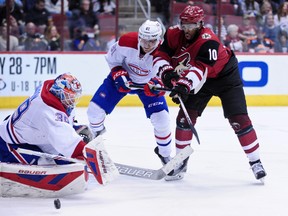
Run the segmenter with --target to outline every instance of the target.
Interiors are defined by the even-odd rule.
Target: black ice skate
[[[184,178],[184,174],[187,170],[187,165],[189,157],[186,159],[185,159],[181,165],[173,170],[164,178],[166,181],[170,181],[179,180]],[[164,165],[168,163],[171,159],[171,157],[170,156],[166,157],[163,157],[163,156],[159,154],[159,150],[157,146],[154,150],[154,151],[160,159],[162,164]]]
[[[261,181],[263,182],[265,176],[267,175],[260,160],[256,160],[258,161],[250,162],[249,161],[252,170],[256,179]]]

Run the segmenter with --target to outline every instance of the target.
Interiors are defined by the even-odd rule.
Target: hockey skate
[[[264,177],[267,175],[260,160],[258,160],[254,162],[249,162],[254,175],[256,179],[262,181],[260,182],[264,182]]]
[[[167,181],[171,181],[180,180],[184,178],[184,175],[187,170],[187,165],[189,157],[188,158],[184,160],[182,164],[178,167],[170,172],[164,179]],[[170,156],[166,157],[163,157],[163,156],[159,154],[159,150],[157,146],[154,150],[154,151],[156,154],[160,159],[162,164],[164,165],[168,163],[171,159],[171,157]]]

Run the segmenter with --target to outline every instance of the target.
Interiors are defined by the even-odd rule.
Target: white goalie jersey
[[[10,117],[2,123],[0,125],[0,131],[2,139],[8,143],[15,144],[27,143],[36,145],[44,152],[52,154],[62,154],[70,158],[79,143],[82,142],[82,137],[80,137],[72,127],[73,121],[73,114],[68,117],[64,110],[59,106],[55,106],[60,103],[55,98],[51,96],[47,89],[53,82],[53,80],[44,82],[44,84],[36,90],[35,94],[22,103]]]

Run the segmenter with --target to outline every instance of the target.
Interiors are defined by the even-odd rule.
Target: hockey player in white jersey
[[[43,182],[38,185],[32,178],[44,178],[44,176],[39,177],[38,173],[49,173],[49,168],[43,166],[48,165],[64,165],[71,163],[63,160],[52,160],[51,158],[41,157],[37,154],[33,152],[64,156],[70,158],[78,159],[85,160],[99,183],[104,184],[101,171],[102,167],[98,167],[102,162],[97,162],[97,157],[93,158],[87,156],[87,149],[91,153],[96,155],[95,142],[101,145],[100,140],[93,140],[86,145],[81,134],[85,136],[87,142],[92,138],[91,133],[85,126],[77,126],[73,129],[74,123],[74,109],[82,93],[82,88],[80,82],[73,75],[65,73],[59,76],[54,80],[48,80],[38,87],[33,95],[25,100],[15,111],[12,115],[7,117],[0,125],[0,176],[7,180],[34,187],[47,187],[44,189],[54,191],[59,187],[66,186],[80,175],[84,174],[84,167],[74,170],[75,173],[70,175],[64,182],[54,181],[55,188],[51,186],[52,182],[47,185],[43,186]],[[7,164],[21,164],[30,166],[17,166],[16,171],[24,174],[31,174],[29,178],[22,176],[17,176],[7,168]],[[54,166],[53,170],[61,169],[61,173],[52,173],[66,175],[65,169]],[[36,165],[42,167],[41,172],[34,170],[30,165]],[[21,153],[21,149],[27,150],[31,153]]]
[[[167,104],[164,96],[164,92],[155,90],[154,91],[153,86],[162,87],[162,82],[152,70],[153,64],[153,54],[161,43],[162,31],[160,22],[147,20],[140,27],[138,32],[130,32],[121,36],[119,40],[111,47],[106,56],[106,59],[111,71],[105,79],[103,83],[98,89],[91,100],[88,108],[87,113],[91,129],[96,136],[105,132],[105,128],[104,123],[106,115],[111,114],[113,110],[120,100],[128,94],[137,94],[143,105],[146,113],[146,117],[149,118],[154,128],[154,134],[157,145],[155,149],[156,153],[161,156],[161,159],[169,161],[171,152],[171,140],[170,119]],[[131,89],[131,84],[143,85],[145,89]]]

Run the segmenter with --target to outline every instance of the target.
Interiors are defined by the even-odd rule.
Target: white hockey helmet
[[[61,102],[69,114],[79,101],[80,98],[82,94],[82,87],[78,79],[69,73],[64,73],[59,76],[55,79],[53,84],[50,89],[50,92],[58,98]]]
[[[161,24],[157,21],[146,20],[140,27],[138,33],[140,45],[144,50],[145,51],[147,51],[147,50],[151,51],[155,49],[158,45],[161,39],[162,33],[162,29]],[[146,50],[145,49],[144,44],[143,42],[148,42],[150,46],[150,49],[147,49],[147,47],[146,46]],[[146,43],[147,46],[149,45]]]
[[[139,30],[139,36],[141,39],[150,40],[156,40],[154,39],[160,40],[162,35],[162,31],[161,24],[157,21],[146,20],[140,27]]]

